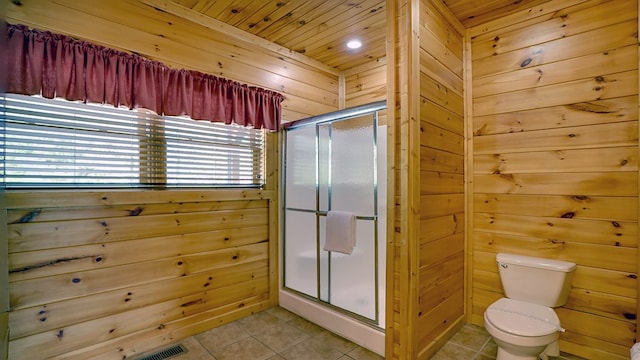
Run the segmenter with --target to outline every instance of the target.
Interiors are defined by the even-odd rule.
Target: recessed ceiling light
[[[357,49],[361,47],[362,45],[361,41],[360,41],[356,39],[352,39],[354,40],[349,40],[346,45],[350,49]]]

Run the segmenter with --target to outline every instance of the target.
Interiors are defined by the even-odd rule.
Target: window
[[[2,185],[8,188],[80,188],[149,187],[153,188],[174,187],[227,187],[231,186],[258,187],[263,184],[264,131],[233,125],[194,120],[184,117],[159,116],[149,111],[127,109],[12,94],[2,94],[0,98],[0,168]]]

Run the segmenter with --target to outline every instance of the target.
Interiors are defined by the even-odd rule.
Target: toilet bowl
[[[549,307],[517,300],[502,298],[490,305],[484,315],[484,327],[494,339],[498,347],[497,359],[504,360],[534,360],[548,356],[559,356],[558,345],[559,331],[563,331],[556,313]]]
[[[505,296],[487,307],[484,316],[484,326],[498,346],[497,360],[536,360],[559,355],[558,341],[560,332],[564,331],[560,326],[560,322],[553,308],[563,306],[568,300],[572,276],[577,264],[569,262],[511,254],[498,253],[495,258]]]

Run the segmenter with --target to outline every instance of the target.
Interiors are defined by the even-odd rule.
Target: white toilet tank
[[[569,262],[533,257],[509,254],[497,253],[496,260],[503,288],[507,298],[525,301],[550,307],[557,307],[565,304],[568,297],[572,279],[576,264]]]

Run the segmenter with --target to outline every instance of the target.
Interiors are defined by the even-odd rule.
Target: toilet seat
[[[486,319],[499,330],[515,335],[530,337],[546,336],[562,330],[559,319],[553,309],[545,306],[507,298],[502,298],[490,305],[486,311]]]

